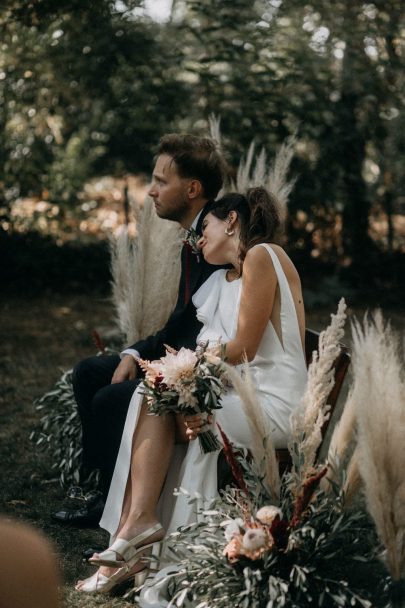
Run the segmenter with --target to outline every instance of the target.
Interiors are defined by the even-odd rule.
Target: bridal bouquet
[[[215,355],[206,345],[201,345],[194,351],[183,347],[178,351],[166,346],[166,355],[158,360],[152,361],[138,359],[138,363],[145,373],[145,378],[143,382],[143,392],[146,396],[150,414],[156,415],[175,414],[179,413],[191,415],[202,414],[205,419],[211,414],[214,409],[219,409],[221,395],[224,389],[224,371],[221,358]],[[212,430],[204,430],[198,437],[203,453],[214,451],[221,447]]]

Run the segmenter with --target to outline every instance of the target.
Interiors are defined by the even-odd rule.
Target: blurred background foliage
[[[108,289],[108,257],[105,234],[125,219],[128,187],[138,175],[138,193],[150,173],[157,139],[169,130],[207,134],[209,114],[220,116],[224,150],[234,170],[252,140],[271,155],[290,134],[297,134],[292,173],[298,177],[291,199],[287,234],[289,250],[304,277],[309,304],[335,302],[339,295],[381,303],[401,303],[404,294],[405,222],[404,172],[405,128],[405,15],[401,0],[318,0],[312,3],[301,0],[173,0],[169,19],[154,22],[140,0],[0,0],[0,248],[3,284],[30,289]]]

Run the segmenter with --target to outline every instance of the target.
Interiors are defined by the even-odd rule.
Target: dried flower
[[[207,351],[205,355],[205,358],[208,363],[215,365],[219,365],[222,363],[222,359],[218,356],[214,354],[211,352]]]
[[[223,452],[225,456],[227,462],[231,469],[232,475],[239,488],[243,491],[246,496],[249,494],[243,475],[242,467],[236,458],[233,451],[232,446],[228,438],[218,422],[217,421],[217,426],[220,432],[223,443]]]
[[[283,515],[282,510],[277,507],[273,505],[267,505],[262,507],[258,510],[256,514],[256,518],[262,523],[270,526],[276,516],[282,519]]]
[[[243,520],[240,518],[236,518],[236,519],[228,521],[224,530],[224,535],[226,540],[229,541],[236,535],[240,535],[243,528]]]
[[[145,373],[145,379],[149,382],[153,384],[157,385],[161,383],[163,379],[162,366],[160,361],[150,361],[138,358],[136,360],[139,366]]]
[[[242,540],[242,544],[243,548],[247,551],[255,551],[262,548],[266,546],[268,541],[268,536],[263,529],[251,529],[247,530],[243,536]]]
[[[163,375],[164,381],[168,386],[175,385],[178,381],[182,382],[194,379],[194,371],[198,360],[195,352],[189,349],[182,347],[177,354],[170,353],[170,352],[160,359],[159,367]]]
[[[112,286],[112,293],[118,327],[125,336],[125,340],[129,345],[154,333],[164,326],[176,303],[181,268],[180,257],[183,231],[176,222],[169,222],[160,218],[156,213],[152,199],[147,197],[141,210],[135,209],[137,235],[133,239],[128,228],[124,228],[110,239]],[[160,288],[165,284],[165,289]]]
[[[245,533],[234,534],[224,549],[222,554],[226,555],[230,563],[236,563],[242,556],[254,561],[260,559],[274,547],[274,540],[268,528],[255,521],[245,524]]]
[[[327,465],[321,471],[315,472],[307,477],[296,497],[293,516],[290,521],[291,528],[295,528],[301,520],[304,513],[307,508],[314,493],[320,481],[325,475],[327,471]]]
[[[242,367],[243,379],[236,368],[226,364],[224,365],[228,377],[241,400],[247,419],[252,436],[252,440],[250,450],[256,463],[263,471],[263,478],[271,493],[273,499],[277,499],[279,495],[280,480],[279,471],[275,450],[271,440],[271,426],[267,418],[263,413],[263,409],[258,399],[249,365],[246,360]]]
[[[106,347],[98,331],[94,329],[91,333],[92,337],[97,349],[100,354],[106,354]]]
[[[399,342],[390,325],[384,323],[380,312],[376,312],[371,319],[366,317],[362,328],[358,322],[353,325],[353,364],[356,383],[353,393],[356,400],[356,407],[358,431],[357,438],[357,460],[368,509],[375,522],[377,531],[386,549],[385,559],[393,579],[398,580],[405,577],[405,486],[404,481],[405,459],[404,439],[405,419],[405,382],[404,369]]]
[[[226,556],[230,563],[234,563],[238,561],[242,551],[241,535],[237,536],[234,536],[225,547],[222,554]]]

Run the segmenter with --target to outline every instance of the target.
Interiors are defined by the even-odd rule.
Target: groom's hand
[[[137,375],[137,366],[134,358],[130,355],[125,355],[117,367],[112,377],[111,384],[120,383],[129,380],[134,380]]]

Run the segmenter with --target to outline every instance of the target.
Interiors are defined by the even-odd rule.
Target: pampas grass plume
[[[331,462],[337,459],[340,461],[347,455],[351,446],[353,447],[356,424],[356,409],[355,405],[356,401],[356,387],[354,386],[349,393],[344,406],[340,420],[336,424],[330,441],[327,460]]]
[[[365,497],[369,511],[374,520],[378,534],[385,547],[385,559],[393,580],[398,580],[405,577],[405,385],[403,365],[400,355],[399,342],[389,324],[384,323],[381,312],[377,312],[371,317],[365,317],[362,327],[358,322],[353,323],[353,362],[354,374],[359,387],[356,396],[358,439],[357,445],[359,470],[363,481]]]
[[[255,146],[254,142],[251,143],[247,152],[246,157],[241,159],[237,170],[236,183],[231,184],[232,189],[244,194],[249,188],[260,186],[264,187],[273,194],[279,203],[281,216],[284,220],[286,215],[287,205],[289,196],[295,184],[295,179],[287,180],[287,175],[294,152],[295,138],[294,135],[281,145],[276,154],[272,163],[268,163],[265,151],[263,147],[255,159]]]
[[[320,334],[318,352],[313,352],[313,358],[308,370],[308,379],[305,391],[299,407],[291,414],[291,419],[292,438],[289,445],[289,449],[292,456],[296,481],[299,486],[305,478],[313,473],[317,452],[322,440],[322,428],[329,415],[329,408],[327,400],[334,383],[334,362],[340,351],[339,342],[344,334],[344,325],[346,318],[346,305],[343,297],[339,303],[337,313],[331,315],[331,322],[327,329]]]
[[[129,344],[153,334],[163,327],[174,307],[177,295],[180,273],[180,254],[183,232],[176,223],[160,219],[155,212],[152,200],[147,198],[141,211],[135,210],[139,218],[137,224],[137,234],[134,240],[130,237],[126,228],[110,241],[113,303],[114,301],[117,323],[127,342]]]
[[[222,145],[222,139],[221,135],[220,126],[221,119],[212,113],[209,117],[208,121],[209,123],[209,130],[211,139],[217,144],[219,152],[221,151]]]
[[[271,441],[271,427],[263,413],[262,408],[258,400],[248,362],[244,361],[242,369],[243,378],[240,374],[234,367],[224,363],[227,374],[234,388],[241,399],[244,411],[246,415],[253,440],[250,449],[257,466],[263,466],[264,481],[267,485],[272,496],[275,500],[279,498],[280,486],[279,468],[274,447]]]

